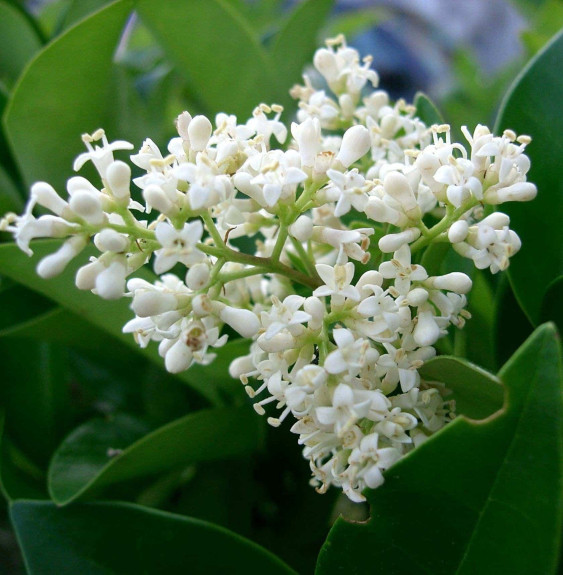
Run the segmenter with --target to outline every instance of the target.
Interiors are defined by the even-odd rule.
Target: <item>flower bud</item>
[[[316,51],[314,55],[313,63],[315,67],[326,80],[328,82],[332,82],[338,79],[339,73],[339,68],[337,63],[335,54],[332,51],[325,48],[321,48]]]
[[[471,290],[472,284],[472,280],[466,274],[459,272],[453,272],[442,276],[430,277],[425,283],[431,287],[438,289],[442,289],[460,294],[466,294]]]
[[[265,334],[261,335],[257,340],[259,347],[264,351],[268,353],[275,353],[287,350],[295,346],[295,339],[289,332],[283,331],[268,339],[265,338]]]
[[[188,124],[187,130],[189,138],[190,146],[196,152],[204,150],[211,136],[212,130],[211,122],[204,115],[197,115]]]
[[[209,266],[205,263],[197,263],[191,267],[188,271],[186,275],[186,284],[191,290],[196,291],[202,289],[207,286],[210,277],[210,273]]]
[[[401,204],[402,208],[410,219],[419,220],[421,217],[421,211],[409,182],[405,175],[395,171],[387,173],[384,180],[384,188],[386,193],[388,194]]]
[[[121,161],[114,161],[109,166],[106,173],[106,179],[109,186],[109,190],[114,197],[121,200],[130,199],[130,187],[131,169],[129,165]]]
[[[260,322],[257,316],[252,311],[244,309],[240,309],[228,306],[225,306],[219,314],[222,321],[227,324],[245,338],[252,338],[257,333],[260,328]]]
[[[131,307],[137,316],[142,317],[149,317],[159,315],[166,312],[176,310],[178,306],[178,300],[174,294],[152,290],[139,290],[134,293],[133,301]]]
[[[537,196],[537,188],[533,183],[527,182],[519,182],[510,186],[496,190],[492,189],[488,190],[484,195],[485,202],[494,205],[501,204],[508,201],[515,201],[522,202],[532,200]]]
[[[68,263],[86,246],[87,242],[86,238],[82,236],[73,236],[64,242],[60,248],[54,253],[47,256],[40,261],[37,267],[37,272],[40,277],[47,279],[54,277],[62,272]]]
[[[229,373],[232,378],[238,379],[242,376],[255,370],[254,362],[251,355],[247,355],[236,358],[230,363],[229,368]]]
[[[173,373],[179,373],[186,370],[191,366],[193,359],[193,351],[180,340],[177,340],[168,350],[164,356],[165,362],[165,366],[168,372]]]
[[[313,222],[311,218],[305,215],[301,215],[289,228],[289,234],[298,240],[298,241],[302,242],[307,241],[311,237],[313,230]]]
[[[193,117],[187,111],[183,111],[177,118],[176,121],[176,126],[178,133],[183,140],[189,142],[189,138],[188,127]]]
[[[172,215],[176,213],[178,208],[170,200],[160,186],[152,184],[143,189],[143,196],[147,204],[158,211],[167,215]]]
[[[417,317],[418,320],[413,332],[413,337],[416,343],[420,346],[429,346],[434,344],[440,336],[440,329],[437,324],[431,311],[429,310],[419,310]]]
[[[92,225],[100,225],[104,220],[104,213],[99,198],[93,194],[85,190],[81,191],[77,191],[71,196],[69,204],[72,211]]]
[[[311,318],[308,322],[308,327],[314,330],[319,329],[322,325],[326,311],[325,307],[319,298],[312,296],[306,299],[303,306],[304,311],[309,314]]]
[[[193,312],[196,317],[204,317],[210,315],[213,311],[213,303],[207,294],[199,294],[193,298],[192,303],[192,308]]]
[[[448,238],[451,243],[458,243],[464,240],[467,236],[469,227],[467,221],[463,220],[460,220],[453,223],[450,227],[448,233]]]
[[[45,182],[36,182],[31,188],[31,197],[35,199],[37,203],[53,212],[54,213],[60,216],[68,205],[67,202],[62,199],[51,185]]]
[[[76,287],[81,290],[91,290],[95,289],[96,279],[99,274],[106,268],[99,260],[95,259],[94,260],[80,268],[76,273],[75,282]]]
[[[494,212],[486,217],[477,224],[480,225],[488,225],[494,229],[499,230],[509,226],[510,222],[509,216],[501,212]]]
[[[407,294],[406,299],[409,306],[417,307],[421,305],[427,301],[429,296],[428,291],[423,288],[418,287],[413,289]]]
[[[94,237],[94,243],[101,252],[109,252],[107,251],[118,253],[125,252],[129,245],[129,241],[127,237],[114,230],[109,228],[105,228]]]
[[[111,300],[118,299],[123,296],[125,290],[126,268],[125,263],[119,259],[116,259],[103,271],[96,277],[95,287],[98,295],[104,299]]]
[[[347,168],[366,154],[371,149],[371,140],[369,132],[364,126],[357,125],[348,129],[344,134],[339,152],[336,158]]]
[[[398,250],[402,246],[416,240],[421,234],[420,230],[417,228],[410,228],[399,233],[393,234],[388,234],[384,236],[379,240],[378,245],[381,251],[385,253],[390,253]]]
[[[313,167],[317,153],[320,151],[321,137],[321,127],[318,118],[308,118],[300,124],[292,123],[291,128],[292,134],[298,145],[302,166]]]

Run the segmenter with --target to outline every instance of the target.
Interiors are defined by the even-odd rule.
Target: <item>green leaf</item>
[[[64,16],[64,20],[62,24],[62,28],[67,28],[85,18],[94,12],[109,4],[112,0],[72,0],[69,7]]]
[[[54,251],[60,242],[51,240],[42,240],[33,243],[34,256],[30,259],[13,244],[0,244],[0,273],[49,298],[80,317],[92,323],[118,340],[162,367],[163,363],[156,346],[150,345],[142,350],[130,335],[122,332],[123,325],[133,317],[128,300],[124,298],[113,301],[105,301],[89,292],[81,291],[74,287],[74,276],[81,262],[87,261],[87,255],[93,253],[86,250],[80,257],[73,261],[61,275],[48,280],[41,279],[34,270],[40,258]],[[217,386],[227,379],[229,388],[235,382],[224,373],[213,371],[206,367],[196,366],[178,376],[210,401],[220,403]],[[153,282],[155,276],[147,269],[138,271],[136,275]],[[215,378],[209,381],[212,372]]]
[[[93,420],[79,427],[66,438],[53,457],[48,473],[49,489],[53,500],[61,506],[79,498],[99,491],[103,487],[128,480],[158,474],[201,461],[237,457],[254,452],[260,445],[259,419],[247,407],[243,409],[221,409],[200,411],[172,422],[141,438],[139,434],[141,430],[137,426],[130,432],[129,418],[119,417],[109,420]],[[108,457],[108,448],[121,450],[114,457]]]
[[[137,0],[136,6],[144,23],[154,34],[170,58],[193,85],[193,91],[204,96],[204,104],[211,115],[221,111],[237,114],[241,119],[248,115],[261,102],[271,103],[276,101],[279,82],[274,65],[259,43],[250,25],[232,5],[222,0],[169,0],[165,3],[158,0]]]
[[[92,575],[124,575],[176,573],[202,574],[225,573],[232,575],[255,573],[274,575],[296,573],[278,558],[265,549],[234,533],[208,522],[153,510],[126,503],[97,503],[71,506],[60,509],[51,503],[31,501],[18,501],[11,505],[11,517],[30,573],[56,573],[60,575],[75,575],[81,573]]]
[[[562,464],[563,460],[562,445],[563,420],[561,364],[558,337],[551,323],[537,329],[500,372],[499,376],[508,389],[505,410],[483,421],[471,421],[461,416],[389,470],[383,487],[367,493],[371,508],[371,520],[364,524],[351,524],[340,518],[336,521],[320,554],[316,571],[318,575],[338,573],[357,574],[374,573],[452,575],[553,574],[557,565],[561,531],[563,484]]]
[[[540,318],[544,321],[551,319],[556,325],[559,333],[563,333],[563,307],[561,303],[563,300],[563,276],[560,276],[548,286],[542,303]]]
[[[29,65],[16,86],[4,117],[4,123],[9,142],[26,184],[30,184],[37,180],[46,180],[56,187],[62,188],[69,174],[73,160],[83,147],[80,136],[83,132],[96,130],[103,124],[109,99],[109,82],[112,66],[112,56],[132,4],[129,0],[119,0],[70,29],[43,49]]]
[[[456,411],[460,414],[472,419],[482,419],[487,417],[502,408],[504,393],[501,382],[497,377],[465,360],[455,357],[441,356],[432,359],[425,363],[420,370],[421,376],[427,381],[437,381],[445,384],[446,388],[453,392],[452,398],[456,400]]]
[[[39,465],[46,464],[56,446],[68,431],[70,412],[70,385],[66,361],[66,349],[47,343],[23,339],[19,340],[5,337],[0,340],[0,357],[2,357],[2,385],[0,389],[6,411],[6,430],[10,438],[18,448]]]
[[[28,21],[20,11],[5,2],[0,1],[0,81],[9,87],[13,86],[26,64],[41,47],[41,41]]]
[[[420,91],[416,93],[413,104],[416,108],[416,116],[428,126],[435,124],[442,124],[444,121],[442,115],[436,106],[427,95]]]
[[[9,175],[5,168],[0,165],[0,214],[4,214],[9,211],[20,213],[23,209],[24,203],[21,195],[13,180]]]
[[[560,175],[561,158],[563,154],[563,119],[557,103],[563,101],[563,78],[559,72],[560,63],[563,59],[563,30],[526,66],[515,82],[505,98],[496,123],[497,134],[509,128],[520,134],[528,134],[534,139],[526,151],[530,158],[532,166],[527,178],[538,186],[538,196],[534,201],[523,204],[513,202],[501,205],[500,209],[511,217],[511,226],[522,238],[522,249],[512,258],[508,273],[517,299],[531,322],[536,325],[540,322],[541,305],[547,286],[563,272],[563,229],[560,219],[563,208],[563,180]]]
[[[382,7],[377,8],[355,9],[344,13],[336,14],[330,19],[325,33],[326,37],[334,37],[339,34],[343,34],[350,40],[352,37],[383,23],[384,21],[389,19],[392,15],[391,11]]]
[[[50,311],[54,308],[54,304],[49,300],[32,291],[27,289],[16,283],[13,283],[1,290],[2,284],[0,284],[0,307],[3,312],[0,316],[0,337],[23,323],[33,322],[36,318]]]
[[[301,75],[305,66],[311,59],[314,52],[318,45],[318,35],[332,7],[332,0],[306,0],[295,7],[275,38],[272,49],[272,56],[275,63],[276,74],[279,78],[282,91],[277,97],[277,101],[284,100],[280,103],[292,103],[287,93],[293,84],[301,80]]]

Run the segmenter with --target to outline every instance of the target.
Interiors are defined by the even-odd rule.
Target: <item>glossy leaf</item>
[[[24,556],[29,573],[56,573],[60,575],[74,575],[81,572],[90,575],[110,575],[180,573],[200,574],[219,573],[239,574],[260,573],[271,575],[290,574],[295,572],[267,550],[232,532],[207,522],[124,503],[97,503],[57,508],[54,504],[34,501],[19,501],[11,504],[11,516]]]
[[[13,85],[22,71],[25,65],[41,47],[41,41],[28,21],[19,10],[4,1],[0,1],[0,81],[9,87]]]
[[[82,151],[83,145],[79,138],[82,133],[95,130],[103,125],[109,94],[109,81],[112,65],[112,56],[132,4],[129,0],[120,0],[71,28],[43,49],[29,65],[16,86],[4,116],[4,122],[9,142],[26,184],[30,184],[37,180],[46,180],[56,187],[62,188],[70,173],[74,158]]]
[[[526,149],[532,166],[527,178],[538,186],[538,197],[530,203],[521,204],[513,202],[501,205],[500,209],[511,217],[511,227],[521,236],[522,248],[512,259],[508,272],[516,296],[525,313],[534,325],[539,324],[543,297],[549,284],[563,273],[563,227],[560,220],[563,209],[563,180],[560,175],[560,166],[563,153],[563,117],[560,112],[558,103],[563,99],[563,78],[559,72],[560,64],[563,59],[563,30],[532,60],[517,79],[504,100],[496,125],[497,134],[509,128],[518,133],[532,135],[533,141]]]
[[[35,273],[35,267],[40,258],[54,251],[59,244],[57,241],[45,240],[33,243],[34,256],[30,259],[13,244],[0,244],[0,273],[49,298],[70,311],[93,324],[162,367],[163,362],[158,354],[156,346],[150,345],[142,350],[130,335],[122,333],[122,326],[134,316],[129,308],[129,300],[124,298],[112,301],[105,301],[89,292],[81,291],[74,287],[74,275],[79,264],[87,260],[86,253],[82,254],[60,275],[49,280],[42,279]],[[178,376],[210,401],[220,402],[216,385],[227,379],[229,388],[234,388],[235,382],[223,373],[218,377],[217,371],[213,380],[207,381],[211,374],[208,368],[194,367]],[[135,274],[151,281],[155,276],[149,270],[145,269]]]
[[[318,35],[332,7],[332,0],[306,0],[296,6],[276,36],[272,48],[272,56],[275,63],[276,73],[281,80],[282,91],[277,98],[283,98],[283,103],[291,103],[288,92],[293,84],[300,81],[304,67],[312,58],[314,52],[318,45]]]
[[[49,490],[54,501],[61,506],[109,485],[127,480],[154,475],[202,461],[236,457],[249,454],[256,450],[260,444],[259,420],[248,408],[207,410],[188,415],[142,437],[142,430],[136,426],[131,427],[128,418],[120,417],[105,421],[97,419],[82,425],[67,437],[54,455],[49,470]],[[108,449],[117,450],[114,456],[108,456]]]
[[[536,574],[553,574],[557,565],[561,531],[563,485],[561,436],[563,429],[561,363],[558,337],[551,323],[537,329],[500,372],[499,377],[508,388],[505,409],[484,421],[472,421],[460,417],[389,470],[383,487],[367,493],[371,508],[371,520],[364,524],[351,524],[342,519],[336,521],[320,554],[316,573],[320,575],[344,572],[349,574],[372,573],[456,575],[509,573],[513,575]]]
[[[446,388],[452,391],[452,396],[456,401],[456,411],[460,414],[473,419],[482,419],[487,417],[502,408],[504,393],[501,382],[497,377],[465,360],[456,357],[440,356],[426,362],[420,370],[421,376],[427,381],[437,381],[445,384]]]
[[[208,113],[212,115],[220,111],[237,114],[242,120],[261,102],[276,102],[279,83],[275,68],[270,59],[259,43],[250,25],[232,5],[223,0],[171,0],[164,2],[157,0],[137,0],[136,5],[143,22],[155,35],[170,58],[191,83],[193,92],[199,95],[205,95],[204,102]]]

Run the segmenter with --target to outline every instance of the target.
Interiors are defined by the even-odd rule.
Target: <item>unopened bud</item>
[[[187,129],[189,137],[190,147],[195,151],[203,151],[206,147],[212,132],[212,126],[210,121],[204,115],[197,115],[189,123]]]
[[[227,324],[245,338],[251,338],[257,333],[260,328],[260,322],[257,316],[250,310],[236,308],[229,306],[225,306],[219,314],[222,321]]]
[[[369,132],[364,126],[357,125],[348,129],[344,134],[339,152],[336,158],[347,168],[366,154],[371,149],[371,140]]]
[[[450,228],[448,232],[448,238],[451,243],[457,243],[463,241],[467,236],[469,227],[467,221],[463,220],[460,220],[453,223]]]
[[[418,228],[410,228],[399,233],[393,234],[388,234],[384,236],[379,240],[378,245],[381,251],[385,253],[390,253],[396,251],[401,247],[416,240],[422,234]]]
[[[87,244],[87,240],[82,236],[73,236],[64,242],[62,246],[54,253],[47,256],[40,261],[37,267],[37,272],[40,277],[47,279],[54,277],[62,272],[66,266]]]
[[[108,168],[106,174],[106,179],[109,186],[109,190],[114,197],[121,200],[128,199],[130,198],[130,189],[131,169],[129,165],[121,161],[114,161]]]

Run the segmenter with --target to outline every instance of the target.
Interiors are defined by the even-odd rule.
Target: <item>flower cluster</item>
[[[314,68],[325,89],[316,89],[311,77],[291,90],[300,107],[290,132],[280,120],[281,106],[260,104],[244,124],[222,112],[213,120],[183,112],[177,119],[177,132],[164,153],[148,138],[130,160],[141,175],[132,179],[131,165],[114,158],[114,152],[133,148],[127,141],[108,142],[102,129],[83,137],[87,150],[75,160],[75,171],[90,160],[100,174],[101,187],[79,176],[68,179],[66,201],[46,182],[35,183],[24,215],[6,214],[0,228],[12,232],[19,247],[30,255],[30,240],[40,237],[65,238],[58,251],[40,260],[37,271],[45,279],[57,274],[92,241],[99,252],[76,273],[76,286],[109,299],[130,296],[135,317],[123,327],[143,347],[156,340],[167,370],[176,374],[196,363],[209,364],[228,339],[224,325],[251,341],[248,355],[234,359],[229,373],[242,381],[259,415],[269,410],[268,422],[277,427],[290,415],[319,492],[338,485],[354,501],[363,500],[362,489],[382,484],[382,472],[454,417],[454,406],[438,385],[421,380],[418,369],[436,353],[434,346],[452,324],[460,329],[469,315],[465,308],[472,280],[460,271],[432,277],[420,263],[425,248],[440,241],[446,243],[481,269],[504,270],[521,243],[509,226],[509,217],[490,208],[508,201],[526,201],[535,197],[536,187],[525,180],[530,164],[524,150],[530,138],[507,131],[498,137],[479,124],[472,133],[463,129],[468,144],[451,142],[449,125],[426,126],[412,106],[403,101],[391,103],[368,59],[364,59],[339,36],[314,54]],[[149,261],[158,277],[154,282],[130,276]],[[53,214],[33,216],[36,205],[46,208]],[[132,199],[131,183],[140,191]]]

